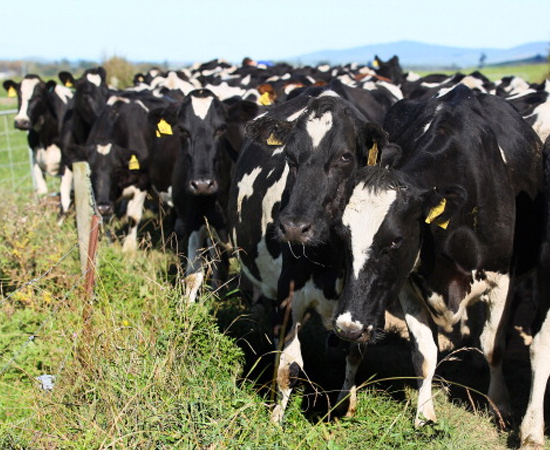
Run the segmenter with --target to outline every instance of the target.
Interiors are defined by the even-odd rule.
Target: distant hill
[[[327,62],[331,64],[343,64],[353,62],[365,64],[373,60],[374,56],[378,55],[382,60],[386,60],[397,54],[401,64],[405,68],[419,68],[424,67],[435,68],[439,67],[466,68],[478,66],[484,54],[484,66],[532,59],[541,57],[546,61],[550,50],[550,42],[534,42],[508,49],[482,48],[462,48],[428,44],[412,41],[400,41],[395,43],[375,44],[340,50],[327,50],[310,53],[289,58],[288,63],[315,65],[321,62]]]

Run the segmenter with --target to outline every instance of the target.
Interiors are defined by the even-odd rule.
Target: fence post
[[[90,232],[92,228],[92,217],[94,214],[94,206],[91,186],[90,173],[90,169],[87,162],[77,162],[73,164],[75,203],[77,228],[80,252],[81,271],[85,276],[88,266],[88,251],[90,244]]]

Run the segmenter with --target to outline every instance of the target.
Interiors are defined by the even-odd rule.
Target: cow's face
[[[355,187],[342,215],[342,226],[338,231],[344,242],[347,255],[346,279],[342,295],[334,316],[334,331],[344,339],[357,342],[375,341],[384,327],[384,318],[390,302],[394,301],[419,260],[423,233],[429,227],[446,227],[450,218],[463,202],[463,188],[452,188],[445,192],[446,197],[434,189],[426,191],[420,190],[396,177],[387,168],[375,167],[362,171],[361,180]]]
[[[267,142],[273,142],[282,146],[289,169],[289,174],[277,226],[279,237],[284,242],[313,246],[327,242],[332,228],[340,219],[351,188],[351,184],[357,168],[367,164],[369,149],[375,147],[381,149],[386,143],[386,133],[376,125],[367,123],[361,114],[347,102],[339,97],[323,96],[310,101],[305,111],[293,122],[274,121],[270,118],[258,119],[254,125],[256,135],[268,135]]]
[[[92,69],[88,69],[80,78],[76,79],[68,72],[60,72],[59,77],[63,84],[68,87],[74,87],[75,91],[75,106],[83,120],[91,125],[100,114],[108,98],[109,92],[106,82],[106,71],[101,67]]]
[[[15,128],[22,130],[29,130],[34,127],[40,127],[41,116],[47,111],[47,98],[46,85],[37,75],[27,75],[20,83],[16,83],[10,80],[4,81],[4,87],[12,96],[15,91],[18,99],[18,111],[14,121]]]

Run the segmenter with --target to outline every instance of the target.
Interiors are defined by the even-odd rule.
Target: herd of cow
[[[60,209],[64,216],[71,206],[72,162],[88,161],[98,211],[108,220],[120,198],[129,198],[126,214],[130,223],[123,249],[136,250],[138,227],[147,194],[157,196],[176,213],[175,227],[186,266],[189,301],[193,301],[205,280],[204,249],[234,248],[243,274],[253,283],[255,300],[261,295],[273,302],[275,339],[283,340],[276,377],[280,397],[272,412],[272,420],[280,422],[293,387],[303,367],[299,333],[306,310],[315,309],[331,334],[349,343],[339,408],[343,414],[353,414],[356,405],[355,378],[366,345],[374,343],[384,334],[385,313],[394,303],[401,306],[410,334],[413,364],[420,382],[416,426],[436,420],[431,390],[438,357],[437,333],[458,327],[467,334],[470,306],[480,301],[486,305],[479,342],[490,368],[489,399],[503,417],[512,413],[502,369],[506,338],[517,286],[528,277],[537,288],[532,300],[538,304],[530,352],[533,375],[529,403],[520,429],[522,448],[544,448],[544,394],[550,371],[549,265],[550,260],[550,80],[537,86],[512,76],[493,83],[480,73],[418,77],[403,72],[396,57],[385,62],[375,58],[374,68],[360,65],[305,67],[259,65],[247,60],[239,68],[217,60],[184,70],[138,74],[133,87],[121,91],[108,87],[103,67],[88,70],[78,79],[66,71],[59,74],[61,85],[29,74],[21,82],[5,81],[3,87],[20,101],[14,127],[27,131],[34,158],[33,170],[39,194],[47,191],[44,174],[61,176]],[[229,254],[223,251],[212,278],[223,281],[228,274]]]

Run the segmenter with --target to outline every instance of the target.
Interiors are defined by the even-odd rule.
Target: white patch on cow
[[[353,263],[353,269],[355,277],[358,278],[360,272],[369,257],[369,250],[373,242],[375,236],[397,196],[396,190],[389,190],[376,193],[372,192],[364,186],[358,185],[355,188],[343,214],[343,224],[349,228],[351,236],[351,255]]]
[[[62,85],[58,84],[56,84],[55,89],[54,89],[56,94],[64,104],[67,104],[69,100],[73,97],[73,92],[68,88]]]
[[[140,100],[136,100],[135,103],[139,106],[146,112],[148,113],[149,112],[149,108]]]
[[[238,220],[242,223],[242,202],[253,194],[253,185],[259,174],[261,173],[262,169],[261,167],[257,167],[252,170],[250,174],[245,174],[239,182],[237,186],[238,187],[237,208]]]
[[[32,166],[32,174],[34,181],[35,186],[37,195],[43,195],[47,194],[48,190],[47,184],[44,178],[44,174],[40,166],[37,162],[34,162]]]
[[[109,143],[105,145],[98,144],[96,147],[96,151],[100,154],[104,155],[108,155],[110,152],[112,147],[112,143]]]
[[[173,207],[172,186],[169,186],[167,190],[168,191],[158,191],[157,189],[153,188],[156,193],[163,203],[164,203],[170,207],[170,208]]]
[[[436,82],[430,83],[425,82],[421,83],[421,86],[428,88],[434,88],[440,86],[449,82],[452,80],[452,77],[450,77],[440,82]]]
[[[134,222],[134,226],[129,231],[124,240],[123,247],[123,252],[131,252],[137,250],[137,230],[143,214],[143,209],[147,194],[148,193],[134,186],[130,186],[123,190],[123,196],[127,197],[131,196],[127,206],[126,216],[131,218]]]
[[[53,144],[46,148],[47,149],[39,148],[35,153],[35,161],[39,166],[42,171],[52,176],[57,176],[59,172],[61,160],[61,150],[57,145]]]
[[[379,81],[377,85],[382,86],[392,93],[391,94],[397,99],[400,100],[404,98],[402,90],[397,86],[391,83],[384,81]]]
[[[192,96],[191,98],[191,102],[193,110],[196,116],[204,120],[213,102],[214,98],[212,97],[200,98]]]
[[[304,108],[297,111],[291,115],[287,118],[287,121],[291,122],[295,120],[303,114],[306,109],[307,108]]]
[[[71,193],[73,186],[73,174],[71,170],[66,167],[63,174],[61,178],[60,189],[60,194],[61,212],[65,214],[68,212],[71,202]]]
[[[28,116],[28,112],[29,102],[34,92],[35,87],[40,83],[39,79],[35,78],[29,79],[23,79],[20,86],[21,106],[15,118],[15,121],[24,120],[31,120]]]
[[[327,133],[332,126],[333,120],[332,111],[327,111],[320,117],[315,117],[315,112],[311,113],[307,121],[306,126],[307,131],[311,138],[313,144],[313,148],[318,147],[320,143],[323,138]]]
[[[127,98],[119,96],[113,95],[114,96],[110,96],[106,104],[109,106],[113,106],[115,103],[119,102],[127,104],[131,103],[129,102],[131,101]]]
[[[101,84],[102,80],[100,75],[96,74],[87,74],[86,77],[89,82],[97,86],[98,88]]]
[[[535,131],[540,138],[543,143],[550,134],[550,99],[538,106],[534,109],[532,114],[523,118],[528,119],[534,116],[536,119],[532,126]]]
[[[363,329],[363,325],[360,321],[353,320],[351,313],[348,311],[338,316],[335,323],[336,329],[341,330],[349,331],[351,332],[356,331],[360,331]]]
[[[340,97],[340,95],[334,91],[329,89],[329,90],[324,91],[318,96],[321,97]]]
[[[460,84],[464,84],[465,85],[471,89],[476,89],[486,94],[486,90],[483,85],[483,81],[480,79],[476,77],[470,76],[472,75],[466,75],[460,82]]]

